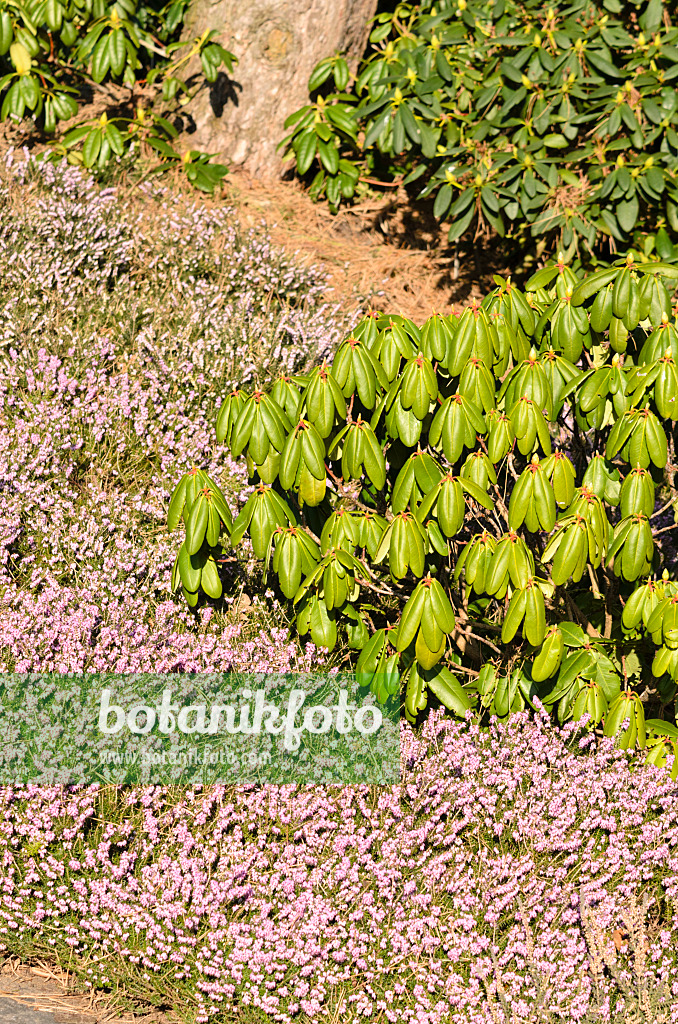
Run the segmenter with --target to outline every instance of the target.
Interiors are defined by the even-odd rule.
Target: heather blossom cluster
[[[267,379],[281,368],[298,370],[330,351],[345,328],[345,317],[321,298],[326,284],[319,268],[303,266],[273,246],[264,231],[242,231],[232,211],[186,202],[162,189],[149,190],[141,207],[113,189],[101,189],[77,168],[38,164],[9,154],[0,183],[0,666],[17,671],[192,671],[250,667],[253,671],[304,669],[315,661],[315,651],[289,641],[285,622],[270,620],[270,604],[259,616],[271,627],[258,636],[210,606],[194,617],[171,599],[168,585],[175,551],[164,525],[168,498],[179,475],[195,463],[220,479],[234,512],[248,493],[242,469],[222,458],[213,441],[213,421],[222,398],[234,384]],[[237,596],[238,568],[231,562],[223,567]]]
[[[407,1024],[491,1024],[524,1021],[678,1021],[678,794],[667,774],[645,766],[629,773],[626,754],[568,727],[555,731],[545,713],[532,720],[524,713],[484,731],[469,722],[453,724],[433,712],[420,734],[402,725],[402,785],[393,787],[240,786],[172,791],[158,787],[132,790],[15,788],[4,790],[1,835],[4,880],[0,908],[0,940],[7,951],[29,948],[76,963],[92,987],[117,983],[155,1004],[185,1004],[202,1023],[220,1014],[255,1012],[274,1021],[373,1020]]]

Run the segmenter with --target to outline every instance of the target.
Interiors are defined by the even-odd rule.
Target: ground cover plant
[[[450,240],[506,236],[519,240],[513,255],[519,265],[522,249],[599,256],[632,243],[665,258],[671,254],[678,230],[678,144],[675,81],[678,71],[678,29],[673,5],[657,0],[542,2],[538,1],[425,0],[419,3],[395,3],[375,18],[370,50],[353,77],[342,55],[330,55],[317,66],[308,82],[312,101],[288,118],[285,147],[300,174],[310,177],[312,194],[325,197],[334,210],[367,186],[363,182],[411,185],[412,194],[434,199],[434,214],[449,223]]]
[[[182,611],[168,591],[174,550],[164,528],[167,499],[183,469],[196,462],[212,468],[235,512],[248,488],[241,471],[223,462],[216,466],[210,424],[213,408],[242,376],[261,381],[283,364],[291,371],[331,350],[344,329],[342,317],[322,300],[323,278],[273,248],[263,232],[240,230],[232,210],[183,203],[162,190],[134,206],[133,195],[100,188],[78,168],[39,166],[16,155],[0,180],[0,387],[3,401],[0,447],[0,665],[4,671],[159,671],[227,668],[232,661],[263,669],[308,662],[300,649],[281,640],[278,634],[241,636],[246,620],[235,621],[239,587],[196,619]],[[274,614],[260,619],[261,626],[286,627]]]
[[[2,789],[0,943],[11,953],[56,959],[93,987],[108,987],[174,1009],[187,1021],[304,1022],[378,1020],[416,1024],[603,1021],[664,1024],[678,1020],[678,816],[675,781],[650,765],[630,774],[625,753],[574,729],[555,733],[547,715],[520,715],[487,731],[466,723],[452,724],[434,712],[419,735],[403,725],[403,775],[400,787],[217,787],[208,791],[159,788],[64,791],[57,788]]]

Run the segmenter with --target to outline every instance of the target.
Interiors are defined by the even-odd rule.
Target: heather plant
[[[608,269],[577,278],[561,258],[533,275],[527,294],[500,277],[493,293],[454,316],[433,315],[421,328],[401,316],[368,314],[328,361],[304,375],[282,374],[271,388],[235,389],[225,400],[216,419],[216,439],[234,459],[244,456],[253,492],[234,522],[210,473],[195,467],[180,480],[169,507],[169,526],[185,528],[172,579],[191,606],[221,593],[217,559],[247,538],[295,612],[298,632],[332,651],[341,639],[358,652],[357,674],[381,701],[404,698],[405,713],[412,722],[435,698],[461,716],[472,706],[502,716],[544,702],[562,722],[584,715],[627,749],[648,744],[645,703],[652,700],[650,759],[662,764],[670,756],[677,774],[678,729],[666,718],[675,702],[678,677],[678,604],[673,527],[659,524],[678,513],[675,483],[675,422],[678,418],[678,338],[667,286],[678,274],[671,264],[635,261],[631,253]]]
[[[101,171],[113,160],[133,151],[156,155],[157,171],[177,166],[184,171],[187,181],[202,191],[211,193],[227,172],[224,166],[210,163],[210,155],[197,151],[177,152],[172,143],[179,133],[171,120],[157,112],[138,88],[140,82],[161,95],[167,105],[180,96],[187,99],[201,83],[189,85],[183,76],[190,59],[199,57],[204,78],[215,83],[223,65],[230,73],[237,58],[214,40],[215,31],[207,32],[189,43],[180,39],[187,0],[176,0],[160,6],[128,0],[119,0],[108,7],[102,0],[44,0],[9,0],[0,6],[0,121],[30,119],[46,136],[54,136],[61,121],[69,126],[48,155],[59,160],[65,154],[70,161]],[[107,108],[98,116],[74,122],[90,89],[106,81],[122,87],[120,92],[107,93]]]
[[[577,0],[570,2],[455,0],[424,0],[418,3],[398,3],[376,16],[370,39],[373,47],[352,77],[342,55],[329,56],[315,68],[308,83],[313,100],[288,118],[285,146],[300,175],[312,176],[311,195],[326,197],[333,211],[366,186],[361,182],[416,184],[411,194],[433,199],[434,214],[448,223],[451,241],[504,235],[548,253],[600,253],[606,240],[612,250],[632,246],[670,258],[678,230],[678,195],[675,179],[678,157],[678,103],[674,86],[678,70],[678,33],[673,5],[657,0]]]
[[[678,1021],[678,818],[675,783],[667,772],[638,764],[638,774],[628,772],[627,754],[572,725],[555,730],[542,709],[532,719],[523,711],[504,724],[495,719],[489,731],[469,722],[454,724],[434,711],[420,731],[402,724],[402,783],[393,787],[250,786],[201,788],[2,787],[0,942],[7,954],[55,959],[92,989],[109,989],[152,1004],[179,1009],[185,1021],[304,1021],[381,1019],[397,1024],[555,1024],[559,1021],[667,1024]]]
[[[345,318],[322,298],[326,284],[318,268],[304,266],[273,246],[263,230],[243,230],[231,209],[215,210],[150,184],[138,203],[131,192],[101,188],[78,167],[30,162],[15,155],[0,176],[0,668],[5,671],[210,671],[255,667],[257,671],[305,670],[319,658],[314,649],[291,638],[285,613],[262,582],[256,565],[225,560],[220,570],[229,584],[224,598],[196,615],[178,607],[169,590],[174,547],[163,526],[168,497],[181,474],[197,462],[216,477],[234,514],[251,493],[241,468],[216,457],[209,422],[214,408],[243,376],[262,384],[284,367],[294,373],[333,349],[345,328]]]
[[[5,265],[2,269],[4,287],[40,295],[48,302],[52,287],[75,298],[94,293],[105,298],[117,284],[116,302],[133,286],[135,293],[147,288],[150,301],[166,288],[170,297],[175,284],[185,288],[185,301],[189,300],[189,285],[199,290],[218,285],[224,299],[237,295],[252,313],[300,309],[316,311],[327,288],[323,272],[316,266],[304,266],[272,243],[263,228],[242,230],[231,207],[212,208],[185,200],[180,194],[148,184],[139,186],[140,201],[134,201],[135,192],[100,187],[91,176],[62,162],[55,166],[9,153],[6,162],[7,171],[0,180],[0,225]],[[299,361],[299,352],[292,352],[289,359]],[[209,296],[215,304],[216,287]]]

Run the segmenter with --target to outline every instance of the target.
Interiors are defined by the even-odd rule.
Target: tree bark
[[[377,0],[194,0],[185,19],[185,39],[192,39],[209,29],[217,30],[214,39],[237,56],[238,62],[231,77],[221,72],[215,84],[205,83],[185,109],[194,122],[189,140],[192,148],[203,150],[244,168],[258,178],[280,177],[284,163],[276,147],[285,134],[284,121],[294,111],[308,102],[307,82],[312,69],[322,59],[341,50],[354,70],[364,50],[368,34],[368,21],[376,12]],[[190,73],[201,74],[198,62],[188,69]]]

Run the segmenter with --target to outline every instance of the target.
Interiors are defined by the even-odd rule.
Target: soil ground
[[[135,1015],[121,1011],[110,997],[99,995],[88,995],[76,994],[72,978],[67,974],[46,964],[36,965],[29,967],[11,959],[4,962],[0,968],[0,1024],[171,1024],[170,1018],[157,1012]]]

